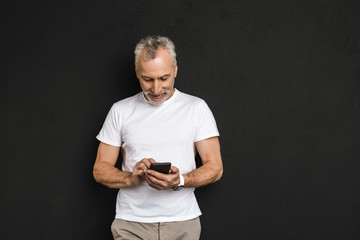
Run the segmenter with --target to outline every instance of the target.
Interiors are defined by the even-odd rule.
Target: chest
[[[160,148],[165,148],[180,147],[184,145],[193,145],[195,136],[196,120],[195,114],[189,108],[178,108],[175,110],[166,108],[164,109],[157,109],[152,111],[138,112],[134,112],[126,121],[121,130],[121,134],[124,146],[132,148],[151,148],[155,149]]]

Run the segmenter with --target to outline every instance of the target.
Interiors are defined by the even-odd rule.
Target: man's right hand
[[[127,183],[128,187],[133,187],[137,186],[145,180],[145,175],[146,171],[150,168],[151,163],[155,163],[156,161],[151,158],[143,158],[142,160],[136,163],[130,175]]]

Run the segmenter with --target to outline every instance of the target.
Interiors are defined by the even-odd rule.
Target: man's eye
[[[163,81],[165,81],[169,78],[159,78]]]

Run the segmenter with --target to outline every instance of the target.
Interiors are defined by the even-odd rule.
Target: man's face
[[[156,52],[156,57],[151,60],[144,60],[144,56],[145,50],[141,51],[138,61],[138,68],[136,72],[137,77],[139,80],[142,89],[146,98],[150,103],[154,105],[158,105],[162,103],[168,99],[173,95],[174,91],[174,81],[177,74],[177,66],[174,67],[172,58],[168,51],[160,48]]]

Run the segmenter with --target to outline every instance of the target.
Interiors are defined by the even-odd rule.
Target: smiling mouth
[[[171,93],[170,91],[164,91],[159,94],[154,94],[149,91],[144,91],[144,95],[147,100],[152,104],[154,105],[158,105],[162,103],[168,99],[170,97]]]
[[[162,99],[165,94],[166,93],[164,93],[157,95],[149,94],[150,97],[155,100],[159,100]]]

